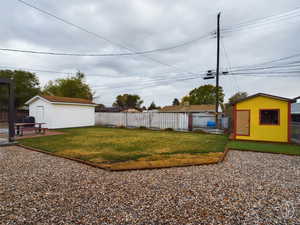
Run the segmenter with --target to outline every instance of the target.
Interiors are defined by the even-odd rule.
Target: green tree
[[[203,85],[190,91],[188,97],[183,97],[185,98],[184,101],[188,101],[190,105],[205,104],[215,104],[216,102],[216,87],[212,85]],[[219,103],[222,104],[224,100],[224,95],[222,86],[221,88],[220,86],[218,91],[219,99]]]
[[[38,77],[33,73],[20,70],[0,70],[0,77],[3,78],[8,78],[13,80],[15,85],[15,105],[17,108],[23,106],[25,102],[34,96],[39,94],[40,92],[40,85]],[[2,103],[7,102],[7,98],[8,92],[6,87],[2,86],[0,88],[0,103]]]
[[[228,103],[225,104],[225,115],[231,117],[232,115],[232,110],[233,112],[232,105],[234,104],[238,101],[239,101],[246,98],[248,96],[247,92],[238,92],[236,93],[230,97]]]
[[[93,100],[93,93],[91,89],[87,83],[85,81],[85,76],[82,72],[77,72],[76,76],[58,79],[54,81],[49,81],[46,85],[43,91],[43,94],[55,96],[81,98]]]
[[[133,108],[140,109],[141,106],[143,102],[143,100],[141,100],[140,96],[136,95],[126,94],[122,94],[124,95],[118,95],[116,98],[115,103],[114,101],[113,106],[119,107],[123,109],[129,108]]]
[[[175,98],[172,103],[173,106],[180,105],[180,103],[178,99],[176,98]]]
[[[190,96],[184,96],[183,98],[182,96],[181,103],[183,105],[189,105],[190,98],[188,97]]]
[[[156,106],[156,105],[153,101],[148,108],[148,110],[152,110],[159,109],[162,107]]]
[[[229,98],[229,102],[227,103],[232,104],[236,103],[236,102],[244,99],[248,96],[247,92],[238,92],[236,93]]]

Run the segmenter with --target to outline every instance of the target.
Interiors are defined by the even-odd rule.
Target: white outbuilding
[[[76,127],[93,126],[95,125],[95,109],[96,105],[90,100],[78,98],[74,98],[53,96],[35,96],[26,102],[25,104],[29,105],[29,115],[34,117],[36,123],[45,123],[45,128],[53,129],[66,128]]]

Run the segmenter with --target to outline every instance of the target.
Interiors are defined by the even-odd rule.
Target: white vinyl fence
[[[144,127],[158,129],[162,129],[171,128],[175,130],[188,130],[188,113],[159,113],[155,112],[145,113],[114,113],[96,112],[95,117],[96,125],[109,126],[113,126],[136,127]]]

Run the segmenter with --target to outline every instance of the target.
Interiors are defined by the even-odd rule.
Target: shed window
[[[266,110],[260,110],[260,124],[263,125],[279,125],[279,109],[270,109]]]

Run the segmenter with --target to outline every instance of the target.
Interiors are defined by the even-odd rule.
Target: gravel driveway
[[[156,224],[291,224],[300,224],[300,157],[246,152],[230,151],[225,162],[220,164],[166,169],[123,172],[109,172],[67,160],[15,147],[1,147],[0,152],[0,224]]]

